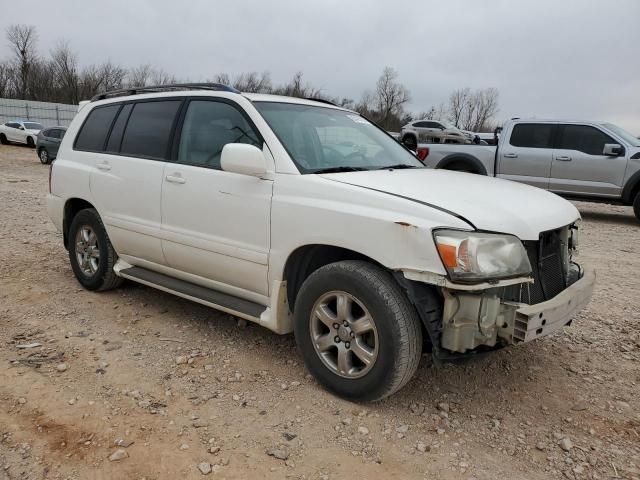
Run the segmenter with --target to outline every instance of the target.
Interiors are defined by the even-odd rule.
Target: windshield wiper
[[[329,167],[316,170],[309,172],[314,174],[327,173],[353,172],[360,171],[366,171],[369,169],[361,167],[343,166],[337,166],[333,167]]]
[[[374,169],[376,170],[397,169],[403,169],[422,168],[417,166],[405,164],[398,164],[394,165],[391,165],[378,168]]]

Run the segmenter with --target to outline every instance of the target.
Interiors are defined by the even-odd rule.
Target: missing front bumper
[[[481,292],[468,292],[443,289],[444,303],[441,346],[452,352],[464,353],[482,346],[491,347],[527,342],[555,332],[570,322],[575,315],[587,305],[593,292],[595,281],[595,270],[586,270],[581,278],[550,300],[533,305],[504,301],[500,296],[500,289],[494,289]]]

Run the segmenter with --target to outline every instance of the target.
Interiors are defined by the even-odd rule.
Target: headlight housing
[[[522,243],[517,237],[511,235],[483,233],[467,231],[441,229],[434,231],[434,238],[438,252],[451,280],[464,283],[474,283],[528,275],[532,272],[531,266],[526,252]]]

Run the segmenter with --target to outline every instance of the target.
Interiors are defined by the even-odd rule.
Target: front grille
[[[563,258],[567,254],[562,250],[567,248],[566,243],[562,241],[561,229],[541,233],[539,241],[523,241],[532,268],[533,284],[521,284],[505,288],[503,299],[531,304],[539,303],[551,299],[567,287],[567,275]]]

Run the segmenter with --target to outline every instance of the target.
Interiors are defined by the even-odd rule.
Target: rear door
[[[553,155],[550,184],[550,190],[560,193],[616,197],[621,195],[627,162],[626,154],[615,157],[603,155],[604,144],[622,144],[596,126],[581,124],[564,124],[559,126],[559,133]]]
[[[114,246],[120,257],[131,264],[153,268],[154,264],[165,265],[160,238],[161,217],[160,208],[163,170],[169,154],[173,129],[182,100],[161,98],[107,106],[101,108],[114,110],[100,115],[95,142],[87,146],[95,151],[90,186],[94,200]],[[78,137],[79,142],[94,113],[91,112]],[[106,129],[110,133],[106,135],[101,134]]]
[[[162,193],[162,246],[169,266],[182,272],[216,282],[222,290],[232,288],[227,293],[238,293],[235,288],[263,295],[268,295],[268,257],[270,245],[270,216],[273,181],[250,176],[222,171],[220,161],[222,148],[229,143],[248,143],[265,150],[263,139],[249,118],[235,102],[221,99],[199,97],[191,99],[185,109],[175,152],[175,163],[167,163],[164,169]]]
[[[555,123],[518,123],[513,126],[511,132],[507,132],[508,137],[500,145],[498,149],[498,177],[516,181],[547,189],[549,185],[549,180],[553,151],[553,143],[556,127]]]
[[[62,130],[54,128],[45,131],[44,138],[46,142],[46,146],[50,156],[54,159],[57,154],[62,137]]]

